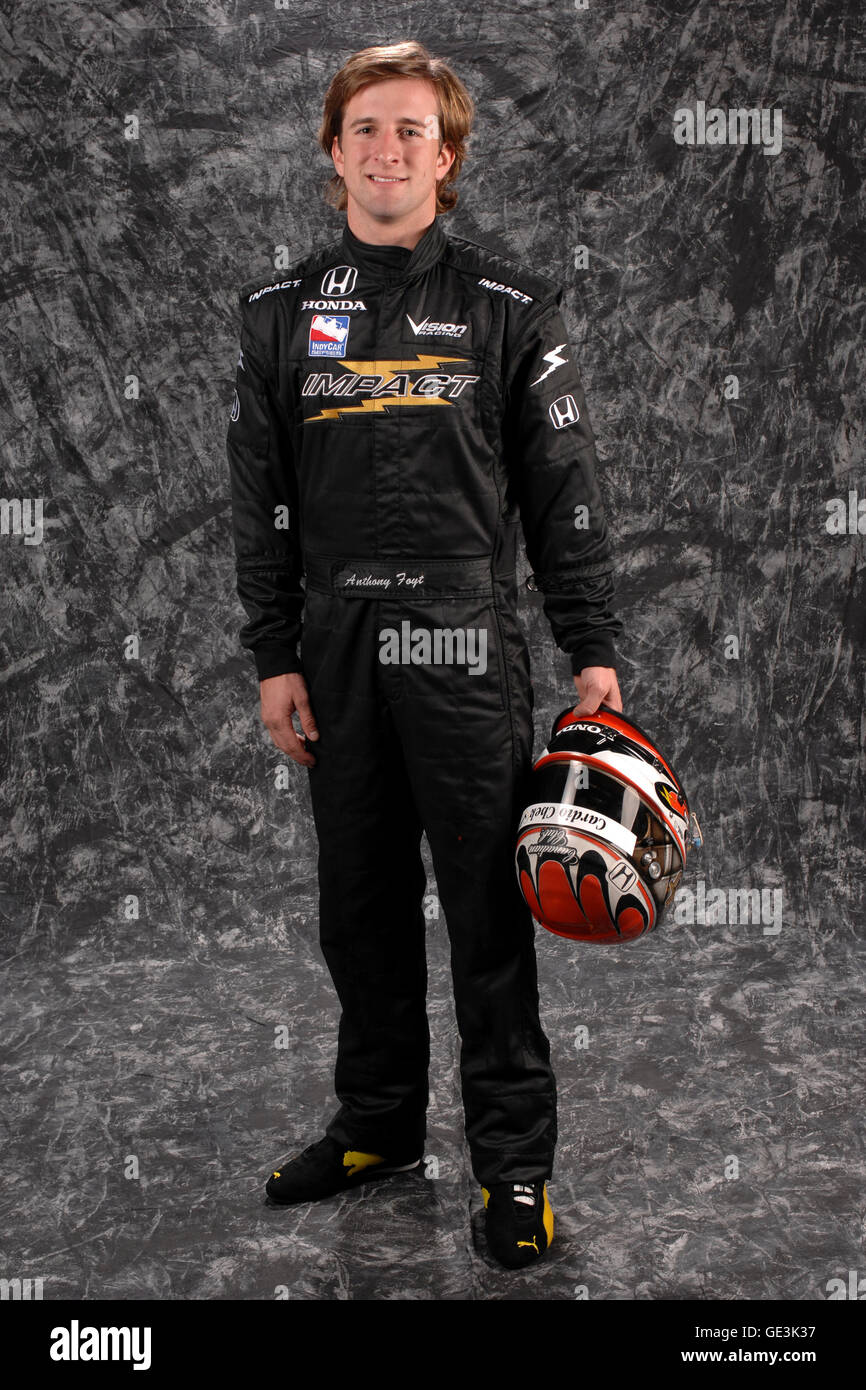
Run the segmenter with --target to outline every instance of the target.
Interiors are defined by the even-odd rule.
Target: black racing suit
[[[424,1150],[429,1050],[421,833],[426,831],[450,941],[467,1137],[475,1176],[482,1184],[549,1177],[556,1137],[556,1091],[548,1042],[539,1023],[533,922],[518,891],[513,861],[516,819],[533,748],[528,651],[517,618],[516,544],[519,524],[556,641],[571,656],[574,673],[590,665],[614,666],[611,553],[596,479],[594,441],[560,311],[561,292],[552,281],[463,238],[447,236],[436,219],[413,250],[362,243],[345,227],[342,238],[302,259],[281,281],[242,291],[242,348],[228,439],[238,591],[249,620],[240,632],[261,679],[302,670],[320,734],[309,781],[319,845],[320,941],[342,1008],[334,1086],[341,1105],[327,1132],[350,1148],[415,1156]]]

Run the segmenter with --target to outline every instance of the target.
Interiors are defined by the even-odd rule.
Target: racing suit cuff
[[[296,647],[277,644],[265,644],[256,648],[253,653],[259,681],[279,675],[293,673],[301,673],[303,668]]]
[[[590,639],[583,643],[577,652],[570,654],[572,674],[579,675],[584,668],[594,666],[610,668],[615,668],[616,664],[615,644],[613,638],[604,633],[597,633]]]

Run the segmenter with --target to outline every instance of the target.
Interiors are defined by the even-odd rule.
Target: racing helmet
[[[576,718],[572,706],[555,719],[548,746],[542,751],[529,776],[527,802],[519,822],[515,861],[520,890],[535,919],[550,932],[575,940],[604,944],[633,940],[653,930],[673,898],[683,873],[689,848],[702,844],[701,832],[678,776],[647,734],[634,721],[602,704],[595,715]]]

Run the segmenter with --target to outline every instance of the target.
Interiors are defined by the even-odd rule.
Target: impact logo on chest
[[[466,358],[426,354],[419,354],[412,360],[341,360],[339,365],[347,370],[337,376],[322,372],[310,372],[304,382],[301,394],[306,397],[320,396],[337,401],[333,406],[322,406],[319,414],[308,417],[304,424],[340,418],[346,415],[380,412],[390,408],[437,405],[449,406],[470,386],[480,379],[475,373],[441,371],[442,367],[454,363],[469,365]]]

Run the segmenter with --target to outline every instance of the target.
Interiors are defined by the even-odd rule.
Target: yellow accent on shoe
[[[278,1178],[281,1176],[281,1172],[276,1171],[272,1173],[274,1178]]]
[[[537,1254],[539,1254],[536,1237],[531,1241],[517,1241],[517,1247],[527,1247],[534,1248]]]
[[[554,1225],[554,1218],[552,1208],[547,1193],[547,1188],[545,1183],[543,1190],[543,1223],[545,1231],[547,1235],[547,1244],[549,1248],[553,1241]]]
[[[484,1206],[486,1208],[489,1200],[490,1194],[488,1190],[482,1186],[482,1190]]]
[[[356,1151],[346,1151],[343,1156],[343,1166],[349,1170],[348,1176],[352,1177],[366,1168],[384,1162],[381,1155]]]

